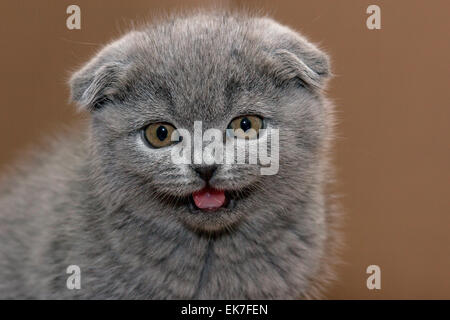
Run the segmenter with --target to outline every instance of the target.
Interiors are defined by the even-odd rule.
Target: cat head
[[[198,231],[216,232],[234,227],[240,224],[274,219],[288,204],[302,203],[318,182],[318,167],[328,133],[330,111],[323,99],[323,89],[330,74],[328,57],[300,35],[268,18],[209,13],[176,18],[132,32],[105,47],[70,79],[72,99],[83,109],[89,110],[91,114],[92,157],[98,168],[100,196],[111,206],[123,206],[144,217],[164,217]],[[259,160],[255,163],[210,163],[195,161],[195,138],[200,125],[200,134],[209,129],[215,129],[224,135],[214,140],[225,147],[227,141],[242,139],[250,152],[250,144],[268,139],[268,154],[275,150],[272,143],[277,139],[279,153],[274,174],[262,174],[263,165]],[[176,163],[173,158],[174,150],[191,147],[191,163]],[[270,138],[268,132],[272,129],[278,130],[278,137]],[[227,134],[226,129],[241,129],[240,134]],[[207,143],[200,140],[200,145],[205,148]],[[248,128],[253,136],[246,135]]]

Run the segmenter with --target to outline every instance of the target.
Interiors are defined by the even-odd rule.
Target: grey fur
[[[271,299],[316,297],[321,284],[330,278],[330,267],[334,262],[332,248],[336,240],[326,187],[329,170],[327,152],[332,134],[332,106],[324,96],[323,89],[330,74],[328,57],[302,36],[268,18],[226,13],[203,12],[170,18],[129,34],[107,46],[71,79],[72,100],[91,112],[90,125],[63,135],[45,151],[39,151],[32,158],[3,180],[0,199],[0,298],[190,299],[218,298]],[[170,160],[170,148],[144,150],[139,144],[139,130],[150,122],[166,121],[192,131],[194,120],[203,120],[203,130],[212,127],[225,129],[233,117],[250,113],[262,114],[272,127],[280,128],[280,172],[275,176],[260,176],[258,165],[220,166],[211,182],[215,187],[236,191],[237,205],[233,212],[215,214],[207,213],[191,214],[185,202],[186,196],[205,185],[190,166],[175,166]],[[79,265],[82,273],[80,290],[68,290],[66,268],[70,265]]]

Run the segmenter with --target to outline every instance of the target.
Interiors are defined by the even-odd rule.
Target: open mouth
[[[235,205],[235,199],[232,198],[230,194],[225,191],[221,190],[217,190],[208,186],[193,193],[190,197],[189,205],[192,212],[193,211],[214,212],[221,209],[233,209]]]

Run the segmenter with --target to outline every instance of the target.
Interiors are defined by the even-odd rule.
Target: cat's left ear
[[[77,103],[80,109],[87,109],[91,111],[98,110],[104,105],[113,101],[119,97],[126,86],[131,64],[127,59],[126,46],[131,43],[135,35],[133,32],[107,46],[103,49],[83,67],[78,71],[73,74],[69,81],[71,92],[71,100]]]
[[[283,82],[298,79],[306,86],[314,90],[320,90],[324,88],[328,79],[331,77],[330,62],[328,56],[305,38],[296,32],[287,27],[281,25],[269,18],[265,18],[260,21],[260,27],[264,33],[264,51],[269,54],[268,59],[269,66],[271,71],[277,79]]]

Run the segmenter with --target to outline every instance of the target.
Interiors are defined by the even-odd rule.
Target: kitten
[[[3,181],[0,196],[0,298],[173,299],[282,299],[316,297],[322,284],[331,277],[330,267],[334,262],[333,247],[335,243],[334,214],[329,205],[329,196],[325,189],[329,179],[327,152],[332,134],[332,106],[322,91],[330,74],[328,57],[303,37],[269,18],[226,13],[200,12],[190,15],[174,17],[126,35],[104,48],[70,79],[72,98],[80,107],[90,112],[89,126],[61,135],[46,151],[42,150]],[[202,121],[203,130],[214,128],[224,131],[234,124],[243,129],[251,128],[257,131],[264,126],[279,129],[279,172],[273,175],[260,175],[261,164],[173,164],[170,151],[188,139],[166,140],[174,129],[183,128],[192,133],[195,121]],[[67,287],[67,268],[72,265],[80,267],[81,288],[72,290]]]

